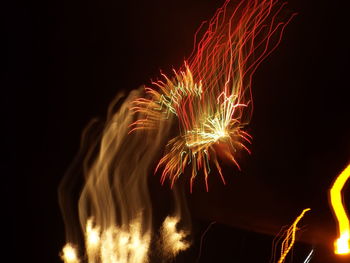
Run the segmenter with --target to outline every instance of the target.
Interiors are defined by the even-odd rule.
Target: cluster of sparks
[[[250,142],[250,135],[242,130],[243,126],[240,121],[241,108],[246,107],[246,104],[240,103],[237,95],[232,95],[228,96],[223,92],[217,97],[208,96],[204,93],[202,83],[195,84],[191,70],[186,65],[186,71],[177,73],[175,71],[176,81],[172,81],[164,75],[166,82],[160,81],[153,83],[160,88],[159,92],[149,88],[145,89],[151,95],[152,99],[141,98],[135,101],[134,111],[145,113],[147,118],[136,121],[133,125],[137,129],[143,129],[156,128],[159,121],[168,119],[170,114],[174,114],[182,125],[182,131],[180,135],[170,140],[167,145],[167,152],[159,162],[156,170],[163,165],[164,167],[161,179],[162,184],[168,176],[173,184],[178,177],[183,173],[187,164],[192,163],[191,190],[193,181],[197,174],[198,170],[203,169],[205,177],[206,188],[208,189],[207,178],[210,172],[209,159],[213,162],[218,170],[222,180],[225,183],[218,160],[215,147],[220,147],[219,142],[225,143],[225,146],[221,148],[224,155],[238,165],[233,154],[238,147],[244,148],[249,152],[248,148],[240,141]]]
[[[350,179],[350,163],[340,174],[336,179],[333,184],[330,191],[330,197],[331,205],[333,209],[335,216],[338,222],[339,230],[339,238],[334,242],[335,248],[335,254],[350,254],[350,223],[348,218],[343,204],[342,191],[346,182]]]
[[[249,152],[246,145],[251,143],[251,137],[244,129],[249,122],[252,111],[251,80],[253,74],[258,66],[278,45],[284,29],[288,22],[280,22],[276,20],[284,5],[277,6],[275,0],[251,1],[238,1],[236,7],[231,6],[231,2],[227,0],[223,6],[217,10],[214,16],[207,24],[207,28],[198,44],[195,40],[195,48],[192,54],[179,71],[174,71],[171,78],[162,73],[163,79],[152,83],[153,87],[146,87],[147,97],[137,99],[134,103],[133,110],[146,116],[138,120],[131,127],[132,131],[139,130],[157,129],[160,122],[174,119],[178,120],[179,135],[169,140],[164,156],[159,162],[156,170],[163,168],[161,179],[162,184],[168,177],[172,185],[184,171],[187,165],[191,164],[191,172],[190,187],[192,192],[193,182],[199,170],[203,172],[207,192],[208,190],[208,176],[211,170],[210,163],[214,164],[224,184],[226,184],[218,158],[218,154],[233,163],[240,169],[237,159],[237,152],[242,149]],[[196,37],[201,31],[202,26],[196,33]]]

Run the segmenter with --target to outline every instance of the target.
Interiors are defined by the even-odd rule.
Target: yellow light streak
[[[285,237],[282,243],[281,248],[281,255],[279,261],[278,259],[278,263],[282,263],[286,261],[285,260],[288,254],[294,245],[295,241],[296,231],[298,230],[297,226],[298,222],[302,219],[304,215],[307,211],[312,210],[309,208],[305,209],[304,209],[301,214],[297,217],[293,224],[290,226],[286,232]]]
[[[339,237],[334,243],[335,248],[334,249],[335,254],[343,255],[350,254],[350,226],[349,219],[347,216],[345,209],[343,205],[342,190],[345,184],[350,177],[350,163],[340,174],[336,179],[333,184],[330,190],[330,197],[331,205],[338,223]]]

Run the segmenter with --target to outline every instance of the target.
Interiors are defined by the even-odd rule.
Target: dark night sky
[[[58,253],[64,243],[64,227],[57,200],[57,186],[78,149],[82,128],[94,117],[103,117],[109,104],[118,91],[134,89],[158,77],[160,68],[166,72],[181,65],[182,61],[192,51],[193,35],[202,20],[209,19],[224,1],[202,0],[154,0],[144,1],[79,0],[71,1],[26,2],[14,6],[14,14],[8,19],[9,41],[8,61],[9,71],[5,72],[11,84],[3,96],[5,115],[5,172],[9,174],[4,181],[6,199],[6,206],[15,233],[10,236],[16,252],[25,259],[19,262],[59,262]],[[207,194],[202,183],[197,183],[193,194],[189,198],[198,237],[213,219],[218,222],[208,234],[204,253],[200,262],[215,262],[214,257],[221,262],[268,262],[263,258],[270,255],[271,237],[256,233],[271,234],[282,226],[288,224],[307,206],[314,210],[305,218],[307,247],[322,242],[320,256],[311,262],[337,262],[326,258],[327,239],[331,246],[336,229],[327,200],[327,190],[333,179],[350,161],[349,63],[350,59],[349,26],[346,1],[313,1],[291,0],[287,8],[298,14],[287,28],[280,46],[259,68],[253,78],[253,92],[255,108],[249,131],[253,135],[252,156],[243,156],[243,173],[227,166],[226,170],[229,185],[224,187],[217,178],[211,178],[211,191]],[[193,262],[198,246],[198,239],[193,251],[179,258],[179,262]],[[246,243],[256,244],[256,256],[249,252]],[[346,199],[348,203],[350,193],[347,191]],[[17,175],[12,175],[14,166]],[[16,134],[15,140],[8,139]]]

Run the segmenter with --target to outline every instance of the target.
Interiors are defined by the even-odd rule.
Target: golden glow
[[[342,194],[342,190],[345,184],[350,177],[350,163],[336,179],[333,184],[330,191],[330,197],[331,205],[335,215],[338,222],[339,234],[339,238],[335,241],[334,245],[336,249],[334,250],[335,254],[350,254],[350,226],[349,219],[347,216],[345,209],[343,205]]]
[[[93,221],[94,220],[90,219],[87,221],[85,233],[86,245],[86,250],[89,262],[94,263],[92,262],[97,262],[98,256],[99,258],[100,242],[101,240],[100,235],[100,228],[98,227],[93,227]]]
[[[187,237],[187,233],[183,231],[177,231],[176,227],[179,221],[179,217],[172,217],[168,216],[164,221],[162,226],[161,233],[161,238],[162,238],[161,242],[164,254],[169,257],[173,257],[177,255],[180,251],[186,250],[190,245],[189,242],[183,240]]]
[[[89,263],[126,263],[130,262],[135,263],[142,263],[147,261],[150,239],[150,234],[142,234],[141,227],[141,223],[140,219],[136,219],[130,224],[128,228],[110,227],[101,233],[99,226],[93,227],[92,224],[93,219],[89,219],[86,226],[85,240],[86,242],[86,251]],[[80,263],[77,258],[75,249],[68,243],[64,248],[62,258],[65,263]]]
[[[126,229],[115,227],[109,227],[106,231],[102,233],[101,240],[101,245],[99,253],[99,260],[95,262],[110,263],[122,263],[132,262],[139,263],[147,261],[147,255],[150,239],[150,234],[141,234],[141,224],[140,220],[136,220],[128,227],[130,228]]]
[[[77,256],[77,254],[76,249],[69,243],[65,245],[62,251],[61,257],[64,262],[65,263],[79,263],[80,261]]]
[[[292,248],[294,246],[296,233],[298,229],[297,226],[298,222],[302,219],[304,215],[307,211],[312,210],[309,208],[305,209],[302,212],[296,219],[293,223],[285,232],[285,237],[281,245],[281,255],[278,261],[278,263],[282,263],[286,261],[285,260],[289,252]]]
[[[95,247],[99,245],[100,241],[99,230],[99,228],[93,227],[92,224],[92,219],[89,219],[86,226],[87,244],[87,245],[91,247]]]

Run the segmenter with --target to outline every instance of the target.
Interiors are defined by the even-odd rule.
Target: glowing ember
[[[99,256],[100,244],[101,244],[100,231],[100,227],[93,227],[93,220],[89,219],[86,225],[85,235],[86,239],[86,245],[87,255],[90,263],[91,262],[95,262]]]
[[[165,254],[172,257],[176,256],[179,252],[187,249],[190,245],[187,241],[183,241],[187,236],[187,234],[183,231],[177,231],[176,227],[179,221],[179,218],[175,217],[170,217],[168,216],[164,221],[162,226],[161,233],[161,239],[162,237],[161,243]]]
[[[330,197],[331,205],[338,223],[339,233],[339,238],[335,241],[334,245],[336,249],[334,250],[335,254],[350,254],[350,227],[349,218],[348,218],[343,204],[342,195],[342,190],[345,184],[350,177],[350,163],[341,173],[336,179],[333,184],[330,190]]]
[[[277,16],[281,11],[284,5],[277,6],[275,0],[249,1],[241,1],[234,7],[231,2],[227,0],[222,8],[218,9],[214,17],[210,20],[201,40],[195,43],[195,50],[179,71],[174,70],[172,79],[162,74],[164,79],[153,83],[153,88],[146,88],[148,98],[140,98],[135,101],[133,110],[144,115],[144,119],[139,119],[131,125],[132,131],[141,129],[143,130],[156,129],[161,122],[166,122],[171,118],[176,118],[179,124],[180,134],[168,141],[165,154],[158,164],[157,169],[163,167],[161,179],[162,184],[169,177],[172,186],[175,181],[184,171],[187,165],[191,164],[191,173],[190,186],[192,191],[193,182],[199,171],[203,171],[207,192],[208,190],[208,176],[211,170],[209,163],[214,164],[224,184],[225,182],[218,159],[219,155],[229,160],[239,168],[236,158],[239,150],[243,149],[249,152],[246,144],[251,142],[251,136],[244,131],[245,126],[249,123],[252,111],[251,80],[253,74],[258,66],[278,45],[283,31],[288,22],[277,21]]]
[[[99,227],[92,228],[92,220],[90,219],[87,224],[86,229],[86,247],[88,258],[88,262],[101,262],[105,263],[124,262],[146,262],[150,239],[150,234],[142,234],[141,229],[141,224],[140,220],[133,221],[130,226],[126,229],[115,227],[111,227],[101,233],[99,231]]]
[[[67,263],[80,263],[80,260],[78,259],[76,249],[69,243],[65,245],[62,251],[61,257],[64,262]]]

